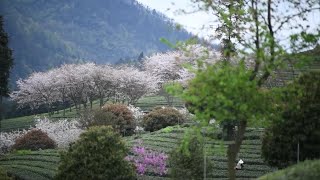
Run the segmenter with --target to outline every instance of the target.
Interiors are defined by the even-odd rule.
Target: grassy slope
[[[0,159],[0,165],[7,169],[11,173],[25,179],[52,179],[52,178],[56,172],[58,166],[59,156],[57,150],[45,150],[19,154],[10,154]],[[245,163],[245,169],[237,171],[237,177],[240,179],[256,178],[274,170],[268,166],[262,161],[260,152],[261,144],[261,138],[262,131],[255,129],[248,129],[245,135],[245,139],[241,148],[239,157],[243,159]],[[130,147],[140,142],[145,146],[154,150],[169,153],[173,148],[177,147],[178,143],[183,136],[186,129],[188,128],[176,128],[170,132],[161,131],[128,137],[125,139]],[[224,153],[226,149],[225,147],[221,153],[214,153],[212,149],[219,146],[215,141],[208,139],[206,148],[208,159],[212,161],[214,166],[213,170],[208,170],[209,174],[208,175],[209,179],[227,179],[227,158]],[[170,174],[166,177],[143,176],[144,179],[169,179]],[[229,142],[225,142],[227,145]]]

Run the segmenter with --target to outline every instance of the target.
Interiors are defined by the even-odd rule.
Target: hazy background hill
[[[191,36],[185,30],[176,31],[173,23],[163,15],[146,8],[138,3],[134,0],[0,0],[0,14],[4,16],[5,24],[5,29],[9,36],[10,46],[14,51],[14,56],[15,66],[12,73],[11,82],[15,82],[18,78],[22,78],[34,71],[44,70],[66,63],[88,60],[99,63],[114,63],[122,59],[137,58],[142,51],[146,55],[154,52],[167,50],[169,48],[158,40],[163,37],[171,41],[184,40]]]

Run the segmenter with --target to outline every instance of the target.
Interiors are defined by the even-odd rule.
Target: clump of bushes
[[[311,159],[316,159],[320,158],[320,123],[319,119],[320,115],[320,72],[318,71],[314,71],[303,75],[295,82],[287,87],[282,91],[283,107],[282,118],[273,121],[270,127],[266,129],[263,139],[262,150],[262,154],[265,160],[271,165],[280,168],[284,168],[295,163],[297,160],[297,147],[299,142],[300,152],[299,154],[300,160]]]
[[[151,132],[159,130],[166,127],[175,125],[180,124],[182,124],[184,121],[183,115],[177,110],[172,108],[166,107],[160,108],[162,107],[158,107],[154,109],[146,115],[144,116],[143,121],[143,125],[146,131],[150,131]]]
[[[169,156],[169,166],[171,167],[170,172],[171,177],[174,179],[203,179],[204,173],[204,166],[206,166],[207,172],[211,169],[212,169],[212,165],[208,159],[206,162],[206,164],[204,164],[204,145],[203,140],[199,137],[195,135],[191,135],[190,139],[185,139],[179,147],[171,152]]]
[[[59,168],[58,173],[55,178],[56,180],[65,179],[93,179],[97,180],[114,179],[122,180],[123,179],[129,180],[132,179],[137,179],[134,170],[134,166],[125,160],[128,150],[121,138],[119,134],[113,131],[112,127],[108,126],[102,126],[100,127],[91,127],[87,131],[80,135],[80,138],[75,144],[71,145],[67,152],[61,153],[61,159]]]
[[[122,135],[131,135],[134,133],[135,125],[134,118],[132,113],[128,108],[126,105],[120,104],[107,104],[100,109],[94,112],[93,117],[93,118],[86,122],[86,126],[88,127],[97,126],[108,125],[112,126],[115,130],[119,131]]]
[[[258,179],[260,180],[282,180],[286,179],[295,180],[319,180],[320,178],[320,160],[307,160],[305,161],[300,163],[289,167],[285,169],[274,172],[263,176]]]
[[[41,149],[52,149],[56,147],[56,145],[54,141],[44,132],[39,129],[33,129],[21,137],[16,139],[15,142],[15,143],[12,147],[12,149],[19,150],[31,150],[33,151]]]

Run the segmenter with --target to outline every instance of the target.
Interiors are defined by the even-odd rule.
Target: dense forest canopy
[[[139,54],[149,55],[154,52],[167,51],[169,47],[159,41],[160,38],[166,38],[172,42],[189,38],[192,35],[184,30],[176,30],[174,23],[163,15],[145,7],[134,0],[76,0],[67,0],[63,1],[57,0],[0,0],[0,12],[4,17],[5,28],[8,33],[10,41],[10,46],[14,52],[15,65],[12,74],[11,83],[14,83],[18,78],[23,78],[35,71],[44,71],[65,63],[72,63],[86,61],[91,61],[99,64],[108,63],[115,63],[120,60],[138,58]]]

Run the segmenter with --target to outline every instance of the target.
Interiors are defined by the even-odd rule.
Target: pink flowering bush
[[[136,167],[136,172],[140,175],[150,174],[163,176],[167,174],[166,161],[168,157],[165,153],[159,153],[155,151],[149,150],[144,147],[140,145],[138,146],[133,146],[132,151],[133,155],[125,157],[127,161],[133,162]]]

